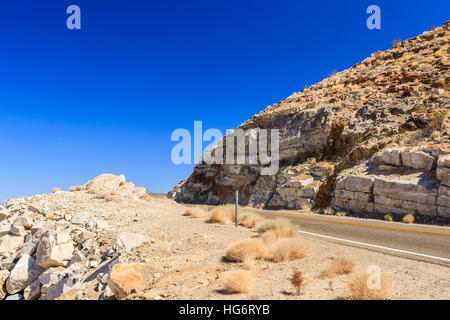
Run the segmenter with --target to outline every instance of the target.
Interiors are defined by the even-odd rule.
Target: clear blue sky
[[[170,141],[171,132],[178,128],[193,129],[193,120],[202,120],[204,127],[223,130],[235,127],[266,107],[328,76],[333,69],[343,70],[362,60],[375,51],[389,49],[392,39],[413,37],[435,25],[441,25],[449,18],[450,4],[449,0],[409,1],[399,0],[347,1],[183,0],[173,1],[99,0],[15,1],[2,1],[0,15],[0,198],[51,192],[52,187],[67,188],[72,185],[81,184],[101,173],[107,172],[126,175],[127,179],[154,192],[166,192],[191,173],[192,166],[175,166],[170,159],[170,150],[176,144]],[[66,8],[72,4],[80,5],[82,15],[82,30],[71,31],[66,28]],[[381,7],[382,30],[366,29],[366,7],[374,3]]]

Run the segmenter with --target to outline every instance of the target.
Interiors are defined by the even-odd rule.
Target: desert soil
[[[382,272],[393,280],[395,286],[390,299],[450,299],[450,273],[448,267],[389,255],[384,253],[348,246],[307,236],[301,236],[298,241],[303,241],[309,248],[309,254],[305,258],[294,261],[278,263],[259,261],[249,264],[228,262],[223,258],[227,249],[233,242],[258,236],[256,231],[239,226],[207,223],[204,219],[198,219],[182,215],[188,207],[161,196],[154,196],[148,201],[140,200],[106,201],[92,198],[92,195],[82,192],[73,193],[71,205],[77,209],[89,209],[91,215],[107,221],[114,230],[104,235],[103,246],[113,243],[115,234],[124,231],[144,234],[152,239],[134,250],[126,256],[128,262],[145,262],[145,280],[140,284],[137,292],[127,297],[127,299],[340,299],[348,296],[347,283],[351,275],[342,275],[330,279],[320,276],[337,252],[345,252],[350,259],[357,264],[355,272],[364,272],[369,265],[378,265]],[[223,279],[228,271],[247,269],[255,276],[253,292],[247,294],[226,294],[223,290]],[[303,272],[306,282],[300,295],[294,294],[289,280],[294,266]],[[85,298],[96,299],[99,294],[92,283],[84,291]],[[333,290],[329,290],[331,279]]]

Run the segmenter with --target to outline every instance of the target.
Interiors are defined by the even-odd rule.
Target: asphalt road
[[[427,257],[380,248],[376,248],[369,246],[326,238],[330,241],[347,245],[360,247],[369,250],[381,251],[392,255],[401,256],[410,259],[425,261],[450,267],[450,227],[445,227],[400,223],[358,218],[346,217],[328,216],[311,213],[290,212],[254,209],[256,212],[269,218],[283,217],[288,219],[298,226],[300,231],[318,234],[314,235],[308,234],[308,236],[315,237],[325,236],[332,237],[400,250],[408,251],[414,253],[428,255],[434,257]]]

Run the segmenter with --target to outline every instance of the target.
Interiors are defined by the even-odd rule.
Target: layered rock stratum
[[[379,51],[347,70],[337,73],[314,85],[290,96],[285,100],[269,107],[242,124],[236,129],[280,129],[280,169],[276,175],[268,176],[261,175],[262,164],[247,164],[239,165],[198,163],[190,177],[175,186],[168,196],[179,202],[190,203],[222,204],[234,201],[234,191],[239,190],[241,204],[257,207],[296,209],[331,206],[337,210],[345,210],[370,214],[405,214],[409,213],[433,217],[450,218],[449,156],[450,152],[449,126],[450,48],[450,21],[441,26],[402,42],[395,42],[392,48],[383,52]]]

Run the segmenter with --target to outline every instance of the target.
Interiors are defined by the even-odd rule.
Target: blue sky
[[[204,128],[232,129],[268,106],[282,100],[292,93],[326,78],[333,70],[344,70],[378,50],[387,50],[395,38],[406,39],[445,22],[449,17],[450,2],[446,0],[420,1],[354,1],[176,0],[161,1],[107,0],[35,1],[16,0],[2,2],[0,20],[0,198],[47,193],[54,187],[65,189],[72,185],[81,184],[101,173],[125,174],[127,179],[154,192],[166,192],[191,173],[192,166],[171,164],[170,152],[175,143],[170,141],[171,132],[179,127],[193,130],[193,120],[202,120]],[[66,25],[66,9],[71,3],[81,7],[81,30],[67,30]],[[371,3],[381,7],[381,30],[367,30],[366,25],[366,9]]]

